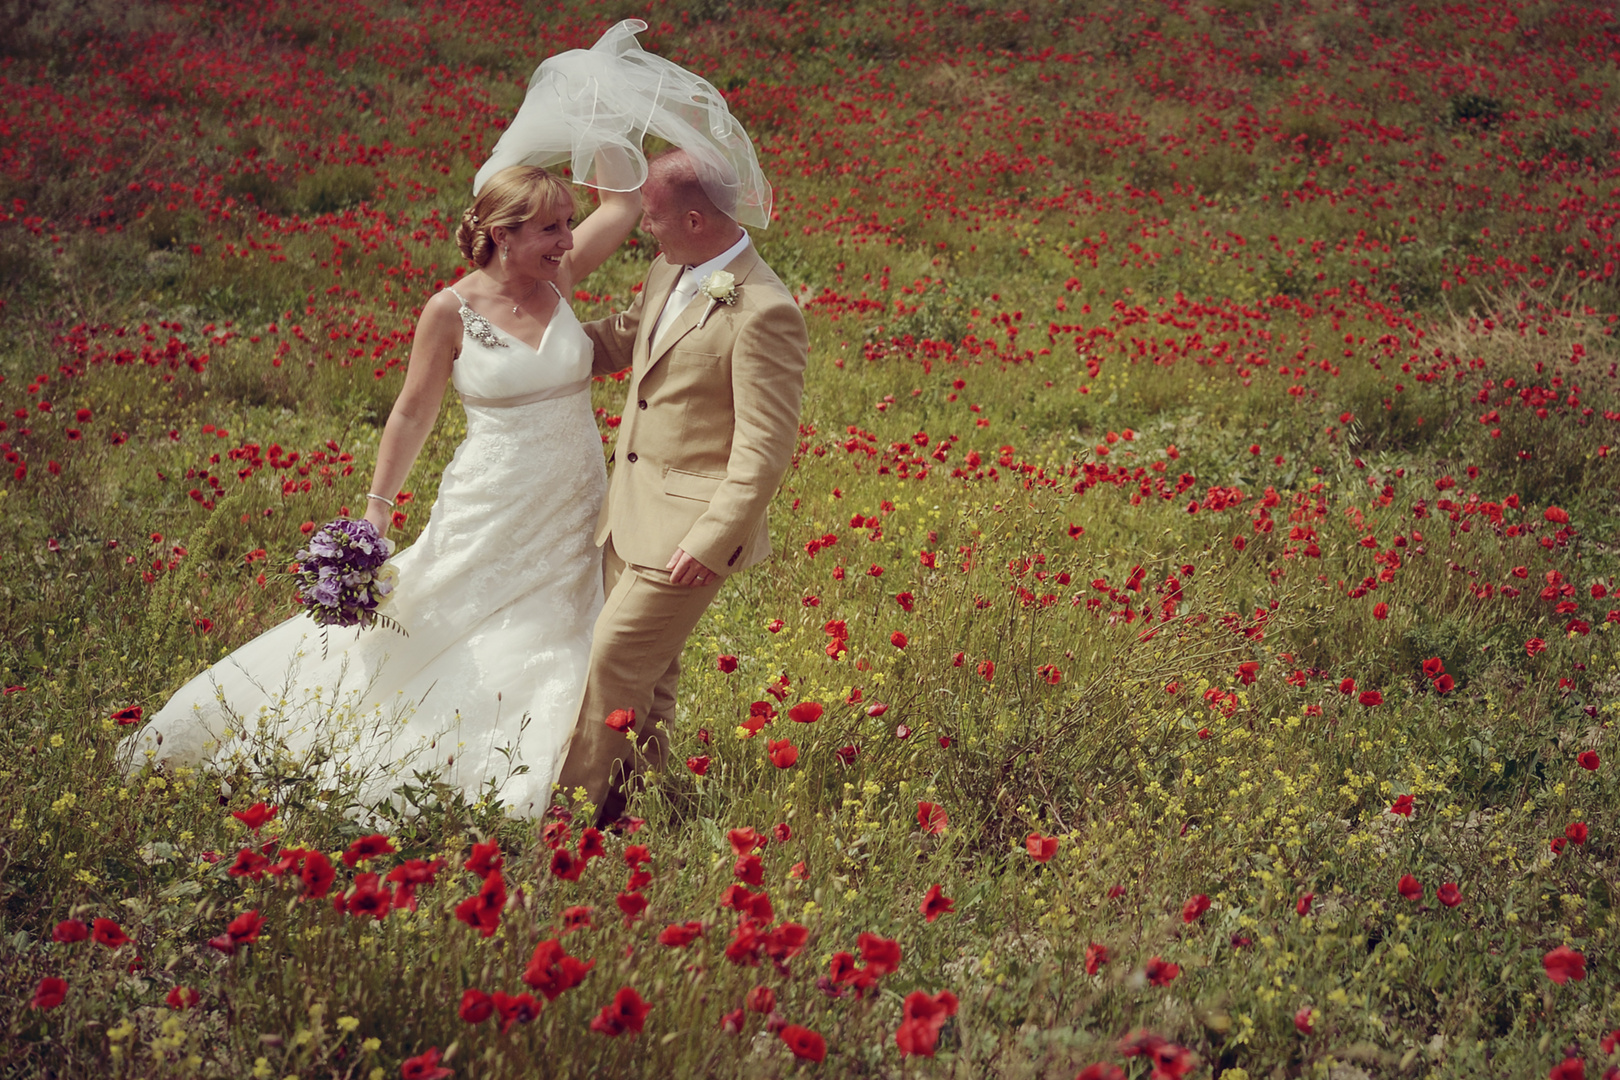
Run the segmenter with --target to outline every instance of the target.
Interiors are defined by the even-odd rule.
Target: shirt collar
[[[710,274],[723,268],[746,250],[750,244],[749,234],[744,230],[740,239],[724,252],[714,258],[696,266],[687,268],[683,273],[691,275],[691,280],[699,283]]]

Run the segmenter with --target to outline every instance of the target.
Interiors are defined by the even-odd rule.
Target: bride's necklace
[[[513,314],[519,313],[521,305],[528,302],[532,299],[538,290],[541,283],[539,279],[536,279],[528,292],[521,300],[514,302],[511,309]],[[500,298],[504,304],[509,298],[501,295]]]

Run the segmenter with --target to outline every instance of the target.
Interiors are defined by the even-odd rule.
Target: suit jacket
[[[608,374],[630,366],[628,397],[616,440],[613,473],[594,539],[599,546],[611,535],[617,553],[628,563],[663,568],[677,547],[722,576],[752,566],[771,553],[766,509],[790,464],[795,449],[809,339],[802,314],[785,287],[751,245],[725,267],[735,277],[736,303],[726,305],[700,294],[670,327],[655,351],[647,339],[682,270],[659,256],[650,268],[643,288],[625,313],[584,325],[594,344],[593,373]]]

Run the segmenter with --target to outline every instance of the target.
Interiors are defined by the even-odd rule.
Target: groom
[[[764,560],[771,552],[766,510],[790,463],[794,451],[808,348],[806,323],[786,288],[758,255],[740,224],[707,194],[691,157],[678,149],[649,162],[641,226],[662,248],[628,312],[584,326],[594,345],[593,373],[603,375],[631,367],[628,396],[614,454],[615,466],[595,537],[603,549],[606,602],[596,624],[586,694],[559,782],[565,795],[580,787],[600,814],[634,769],[635,747],[625,733],[607,724],[610,715],[627,709],[646,769],[664,770],[683,645],[728,576]]]

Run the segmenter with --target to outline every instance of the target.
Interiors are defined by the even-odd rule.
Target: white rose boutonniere
[[[714,301],[730,306],[736,304],[737,292],[734,275],[722,270],[709,273],[699,284],[699,291]]]

